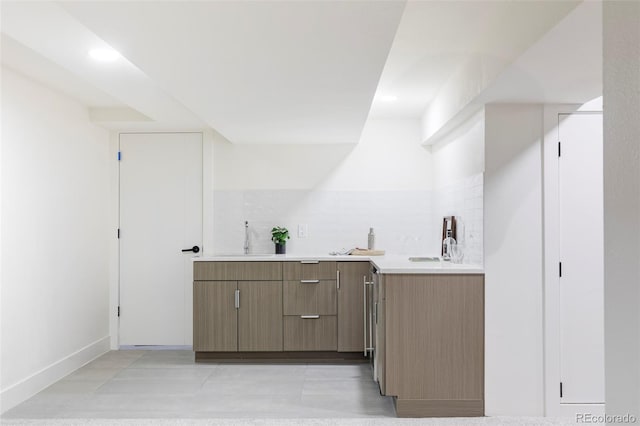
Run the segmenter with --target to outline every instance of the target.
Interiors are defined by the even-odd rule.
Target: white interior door
[[[190,345],[192,341],[192,252],[181,252],[196,245],[202,250],[202,133],[140,133],[142,134],[120,134],[120,316],[119,345]]]
[[[560,360],[560,375],[562,386],[561,403],[604,403],[604,313],[603,288],[604,282],[603,259],[603,170],[602,115],[598,113],[577,113],[568,115],[560,115],[559,134],[561,145],[561,154],[559,158],[559,214],[560,222],[559,233],[561,276],[559,280]]]

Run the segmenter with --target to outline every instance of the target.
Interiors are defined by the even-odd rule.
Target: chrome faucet
[[[249,228],[248,221],[245,221],[245,233],[244,250],[244,254],[249,254],[250,245],[249,236]]]

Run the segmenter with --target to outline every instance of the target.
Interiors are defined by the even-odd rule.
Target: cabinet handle
[[[302,264],[317,264],[320,262],[317,260],[304,260],[299,262]]]
[[[304,284],[320,283],[319,282],[319,280],[301,280],[300,282]]]
[[[319,319],[320,316],[318,315],[301,315],[300,318],[305,319]]]
[[[340,272],[338,269],[336,272],[336,287],[339,291],[340,287]]]
[[[240,305],[240,290],[236,289],[235,292],[235,308],[238,309],[239,309]]]

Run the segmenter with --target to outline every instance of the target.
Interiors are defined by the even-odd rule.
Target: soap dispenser
[[[368,236],[368,247],[367,245],[368,250],[373,250],[375,245],[375,237],[374,228],[370,228],[370,230]]]

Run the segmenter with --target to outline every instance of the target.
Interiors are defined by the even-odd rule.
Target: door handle
[[[183,249],[180,251],[185,252],[190,252],[197,253],[201,250],[200,249],[198,246],[194,246],[191,248],[187,249]]]

